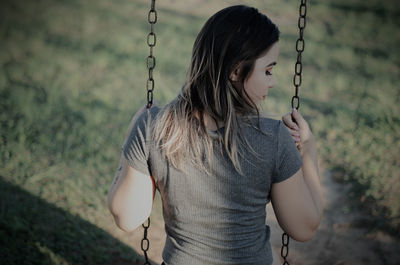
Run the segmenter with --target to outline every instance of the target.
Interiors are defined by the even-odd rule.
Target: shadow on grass
[[[142,258],[129,247],[103,230],[85,220],[47,202],[6,181],[0,175],[0,243],[1,247],[0,254],[1,264],[99,264],[136,265]]]

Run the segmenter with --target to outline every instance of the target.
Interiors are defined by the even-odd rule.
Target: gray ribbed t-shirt
[[[212,159],[211,174],[207,174],[189,163],[185,164],[185,173],[174,168],[162,157],[159,149],[155,147],[151,135],[151,123],[160,109],[154,106],[145,112],[138,118],[124,147],[124,154],[130,165],[137,170],[147,175],[152,175],[162,198],[165,231],[167,236],[162,256],[166,263],[170,265],[212,265],[235,264],[245,265],[249,264],[268,265],[272,263],[272,255],[270,243],[270,232],[269,227],[266,223],[266,205],[270,200],[270,190],[273,183],[284,181],[298,171],[302,165],[302,160],[293,140],[288,131],[281,121],[265,118],[260,118],[260,127],[264,134],[248,125],[243,128],[244,135],[252,148],[259,154],[262,159],[256,159],[249,152],[248,157],[241,157],[242,176],[235,170],[225,151],[221,154],[218,147],[214,153]],[[224,134],[224,127],[219,131]]]

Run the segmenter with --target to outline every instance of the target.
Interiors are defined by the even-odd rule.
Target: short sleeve
[[[299,152],[293,139],[288,130],[281,120],[279,121],[279,125],[277,139],[277,145],[276,168],[273,180],[273,183],[281,182],[291,177],[301,168],[302,164],[302,160]]]
[[[155,106],[150,109],[146,109],[138,118],[134,124],[131,131],[129,136],[124,145],[123,150],[124,155],[128,162],[130,166],[139,171],[147,175],[151,175],[151,172],[148,161],[149,161],[150,147],[152,143],[151,138],[151,120],[155,115]]]

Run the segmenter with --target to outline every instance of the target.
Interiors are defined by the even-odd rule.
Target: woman
[[[109,192],[109,207],[118,227],[126,231],[132,231],[147,219],[151,211],[155,190],[159,190],[163,204],[163,213],[167,237],[163,253],[164,262],[169,265],[206,264],[272,264],[273,260],[269,239],[270,235],[269,226],[265,225],[266,215],[266,204],[271,201],[280,226],[295,240],[306,241],[313,237],[322,218],[323,202],[318,172],[315,141],[307,123],[299,112],[294,110],[283,117],[283,122],[259,116],[258,104],[267,97],[268,89],[274,86],[273,69],[277,61],[279,52],[279,30],[269,19],[254,8],[244,6],[232,6],[219,11],[208,20],[198,35],[193,48],[192,59],[186,82],[178,96],[163,108],[154,107],[140,112],[132,119],[119,168]]]

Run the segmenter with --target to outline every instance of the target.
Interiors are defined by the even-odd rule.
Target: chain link
[[[144,229],[144,235],[142,240],[141,241],[141,248],[144,253],[145,261],[146,262],[142,265],[151,265],[151,263],[149,261],[147,251],[149,250],[150,244],[149,240],[147,237],[148,228],[150,227],[150,218],[148,218],[147,221],[147,223],[142,224],[142,226]]]
[[[153,93],[155,85],[155,83],[153,77],[153,71],[156,65],[156,59],[153,54],[153,49],[156,44],[157,40],[156,34],[154,32],[154,26],[156,23],[158,18],[157,16],[157,12],[155,9],[155,0],[151,0],[151,8],[148,14],[148,21],[150,25],[150,32],[147,36],[147,46],[148,44],[150,50],[147,59],[146,63],[148,71],[148,78],[146,83],[147,97],[147,103],[146,107],[149,108],[152,106],[153,102]]]
[[[284,233],[282,235],[282,242],[281,255],[284,260],[284,261],[283,265],[289,265],[288,260],[287,262],[287,257],[289,253],[289,238],[288,234]]]
[[[299,33],[299,37],[296,42],[297,60],[295,64],[295,73],[293,77],[293,83],[295,87],[295,94],[292,98],[291,103],[292,109],[294,108],[298,109],[300,105],[300,99],[298,95],[299,87],[301,86],[302,80],[302,53],[304,50],[305,46],[305,42],[303,38],[304,28],[305,30],[306,24],[306,15],[307,11],[306,0],[301,0],[301,3],[299,9],[299,16],[298,23]]]

